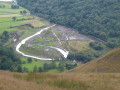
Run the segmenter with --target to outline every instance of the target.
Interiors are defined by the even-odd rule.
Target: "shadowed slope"
[[[99,58],[87,63],[80,67],[78,67],[72,70],[68,71],[69,72],[100,72],[109,73],[120,72],[120,48],[117,48],[115,49],[110,52],[109,52],[103,56]]]

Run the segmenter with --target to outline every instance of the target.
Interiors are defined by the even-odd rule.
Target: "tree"
[[[0,5],[0,8],[5,8],[5,5]]]
[[[76,62],[75,64],[66,63],[66,69],[70,70],[71,69],[77,67],[77,66]]]
[[[5,5],[3,5],[3,8],[5,8]]]
[[[4,31],[2,34],[2,35],[9,36],[9,35],[8,31]]]
[[[0,46],[0,58],[1,56],[0,61],[0,69],[3,70],[8,70],[14,72],[12,71],[17,71],[22,72],[21,61],[17,56],[16,58],[16,56],[13,49],[8,47],[2,46]],[[3,34],[6,35],[6,33]]]
[[[29,72],[28,68],[24,67],[23,70],[23,72]]]
[[[75,55],[73,54],[69,54],[67,57],[67,59],[72,60],[76,59],[75,58]]]
[[[28,12],[25,10],[23,10],[23,13],[26,14]]]
[[[37,72],[38,70],[37,71],[37,66],[34,66],[33,72]]]
[[[22,67],[20,64],[17,68],[17,72],[23,72]]]
[[[61,72],[65,71],[64,70],[64,65],[60,64],[59,63],[58,70]]]
[[[2,42],[3,43],[7,42],[9,39],[9,35],[8,31],[4,31],[0,37],[0,38]]]
[[[79,32],[87,35],[91,35],[100,39],[107,41],[112,38],[114,38],[118,40],[119,42],[120,38],[120,24],[119,7],[120,3],[119,0],[81,0],[44,0],[17,0],[20,5],[26,8],[32,12],[32,14],[36,15],[50,21],[51,22],[69,27],[76,29]],[[113,12],[115,13],[110,13]]]
[[[104,49],[104,45],[102,43],[94,42],[90,42],[89,45],[90,47],[96,50],[103,50]]]
[[[56,64],[53,60],[49,65],[49,69],[55,69],[56,68]]]
[[[77,67],[77,63],[75,63],[74,66]]]
[[[19,9],[19,6],[17,5],[11,5],[11,8],[14,9]]]
[[[43,68],[41,67],[40,66],[38,71],[40,72],[44,72]]]
[[[7,56],[3,56],[1,59],[0,65],[0,69],[5,70],[9,70],[13,64],[12,60],[11,59],[6,57]]]
[[[49,66],[48,65],[46,62],[43,66],[44,71],[48,71]]]
[[[21,14],[24,12],[20,11],[20,15]]]
[[[16,17],[11,18],[14,20],[12,21],[16,21]]]
[[[106,45],[108,46],[106,47],[113,48],[114,48],[118,46],[118,43],[114,41],[108,41]]]
[[[32,63],[32,58],[29,58],[27,59],[28,63]]]

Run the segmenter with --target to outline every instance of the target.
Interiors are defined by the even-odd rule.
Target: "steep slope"
[[[120,31],[120,10],[119,4],[120,6],[120,1],[118,0],[73,0],[75,1],[71,0],[18,0],[18,3],[22,6],[30,10],[32,14],[39,16],[48,20],[55,23],[70,27],[77,29],[80,32],[85,34],[92,35],[106,41],[108,41],[110,37],[111,38],[115,37],[118,39],[119,39]]]
[[[120,72],[120,48],[117,48],[115,49],[110,52],[109,52],[103,56],[97,59],[87,63],[84,65],[80,67],[78,67],[68,72],[78,72],[76,73],[83,72],[100,72],[111,73]]]

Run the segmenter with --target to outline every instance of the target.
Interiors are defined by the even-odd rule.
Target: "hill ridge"
[[[68,71],[69,72],[96,72],[111,73],[115,73],[116,71],[116,73],[120,72],[120,64],[119,66],[120,62],[120,47],[119,47],[115,49],[100,57],[85,64],[72,70]]]

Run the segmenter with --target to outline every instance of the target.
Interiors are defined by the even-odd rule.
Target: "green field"
[[[0,11],[0,15],[8,15],[13,13],[1,12]]]
[[[13,31],[22,32],[24,28],[26,30],[33,29],[29,27],[26,28],[25,25],[23,28],[23,25],[28,24],[34,27],[35,28],[42,27],[48,25],[47,23],[46,23],[41,19],[37,17],[28,15],[22,15],[18,14],[20,13],[20,11],[26,10],[28,13],[29,11],[21,7],[18,8],[20,9],[11,9],[11,3],[9,2],[0,2],[0,5],[5,5],[5,8],[0,8],[0,34],[4,31],[6,31],[4,30],[11,32]],[[14,20],[11,18],[16,17],[16,21],[12,21]]]
[[[23,63],[24,62],[26,63],[22,65],[23,69],[24,67],[28,68],[29,72],[32,72],[34,67],[37,66],[37,68],[42,67],[44,67],[42,66],[46,63],[49,64],[53,61],[45,61],[33,59],[32,62],[33,63],[29,63],[28,64],[27,59],[26,57],[22,57],[21,59]],[[52,69],[46,72],[49,73],[59,73],[61,72],[56,69]],[[59,61],[55,61],[56,65],[59,66],[57,65],[61,62]],[[68,61],[66,61],[69,63],[72,63]],[[66,69],[63,70],[66,71]]]
[[[24,57],[20,59],[23,60],[21,61],[25,63],[22,65],[23,69],[24,67],[27,68],[28,68],[29,72],[32,72],[34,67],[36,66],[37,68],[42,67],[44,67],[42,66],[46,63],[49,64],[53,62],[51,61],[45,61],[33,59],[31,63],[29,63],[28,64],[27,59],[28,58]],[[52,70],[48,70],[47,73],[60,73],[60,71],[56,69],[50,69]],[[65,63],[68,63],[71,64],[69,63],[73,64],[75,63],[68,61],[62,61],[62,64],[63,62],[65,66]],[[55,61],[56,65],[57,67],[61,61]],[[67,71],[66,67],[65,69],[64,67],[64,71]],[[79,67],[81,64],[78,64]]]
[[[28,11],[28,10],[21,7],[18,9],[11,9],[11,4],[13,3],[7,2],[9,3],[1,2],[0,1],[0,5],[5,5],[5,8],[0,8],[0,13],[2,11],[3,12],[16,13],[21,13],[19,12],[25,10]]]
[[[40,29],[49,25],[49,22],[46,21],[38,17],[30,15],[19,15],[20,11],[26,10],[28,13],[29,11],[21,7],[18,9],[11,9],[11,3],[5,2],[0,2],[0,5],[5,5],[5,8],[0,8],[0,34],[1,34],[5,31],[11,32],[17,34],[19,37],[19,41],[20,41],[29,36],[32,35],[37,32],[41,30]],[[31,45],[34,47],[29,47],[26,45],[24,45],[19,49],[26,54],[37,56],[44,57],[53,58],[53,57],[57,59],[58,58],[62,57],[62,54],[59,52],[53,49],[51,49],[48,47],[46,46],[55,46],[55,47],[60,44],[57,42],[48,42],[51,41],[57,41],[57,38],[53,35],[53,31],[58,37],[62,37],[57,30],[53,29],[51,29],[51,30],[43,32],[41,38],[37,36],[34,39],[34,41],[39,41],[42,43],[39,45],[40,44],[35,44]],[[19,56],[23,62],[22,67],[23,69],[24,67],[28,68],[29,72],[32,72],[34,67],[37,66],[37,68],[42,67],[45,63],[49,64],[53,61],[42,61],[33,59],[32,62],[33,63],[28,63],[27,60],[28,59],[27,57],[23,57]],[[12,47],[12,48],[16,45],[16,41],[14,44],[13,42],[13,37],[11,36],[8,42],[5,43],[4,46]],[[46,72],[51,73],[58,73],[61,72],[56,69],[52,69]],[[60,62],[61,61],[55,61],[56,65],[58,66]],[[72,46],[70,47],[74,46],[74,43],[68,43]],[[71,63],[73,62],[65,61],[64,64],[67,63]],[[14,22],[13,17],[16,17],[16,19]],[[49,50],[51,52],[45,51],[49,49]],[[68,70],[64,68],[64,71]],[[41,45],[46,45],[44,46],[40,46]],[[42,40],[44,42],[41,42]],[[17,53],[16,51],[15,53]]]
[[[7,17],[9,18],[0,18],[0,22],[9,22],[7,21],[12,22],[13,22],[13,21],[12,17]],[[28,16],[18,16],[20,17],[16,17],[16,20],[28,19],[32,19]]]
[[[19,12],[24,10],[28,11],[27,10],[21,7],[18,9],[11,9],[11,3],[0,2],[0,5],[5,5],[5,8],[0,8],[0,34],[5,30],[11,32],[11,31],[15,31],[19,29],[15,28],[10,28],[13,27],[23,25],[26,23],[23,21],[18,21],[24,19],[29,19],[29,17],[27,16],[20,15]],[[16,17],[16,21],[12,21],[14,20],[11,18]],[[14,13],[19,13],[17,14],[12,14]]]
[[[93,48],[90,48],[89,43],[90,42],[82,41],[68,41],[66,42],[62,41],[62,46],[67,49],[69,48],[71,52],[71,53],[83,51],[90,50]]]
[[[31,63],[22,64],[24,65],[22,66],[28,68],[29,71],[33,71],[34,66],[41,67],[43,67],[44,63],[50,64],[52,61],[43,61],[37,60],[39,61],[34,61]]]

